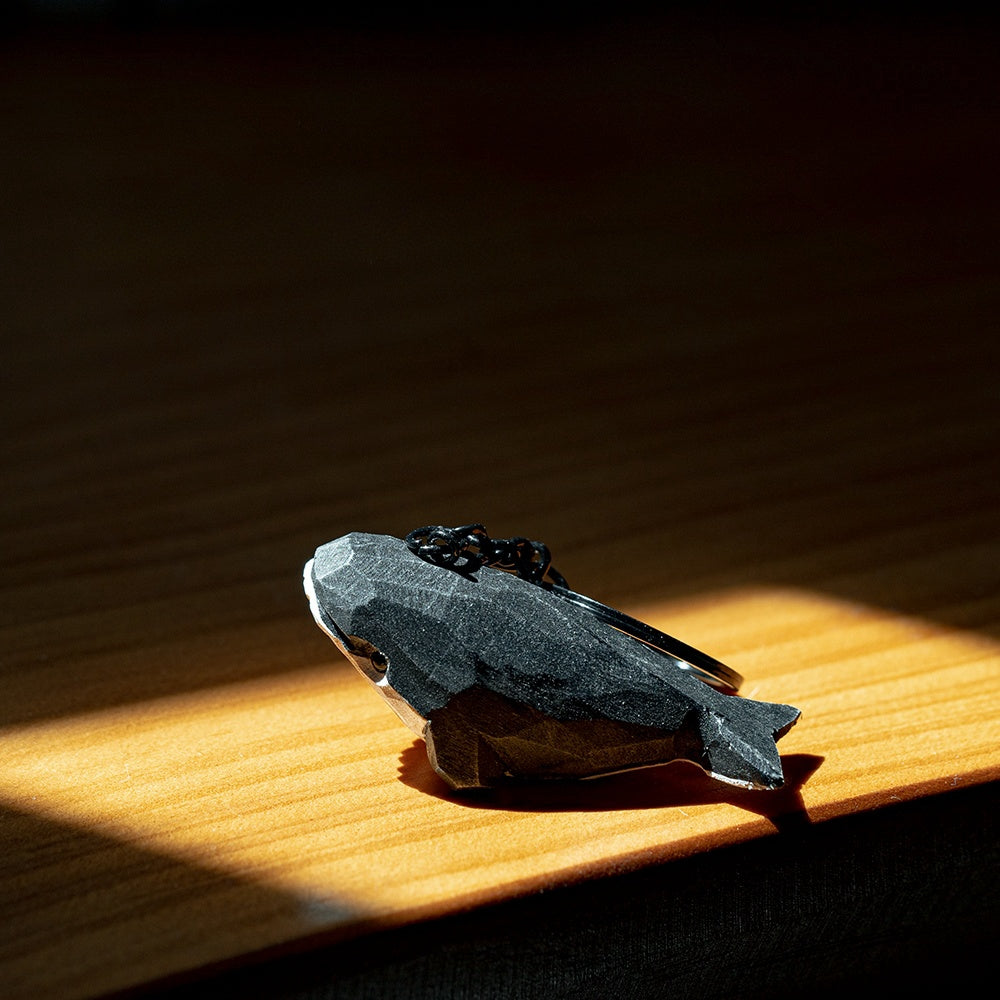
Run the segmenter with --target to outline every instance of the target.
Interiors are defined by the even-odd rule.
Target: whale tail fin
[[[799,718],[799,710],[789,705],[754,701],[737,697],[724,699],[724,709],[706,708],[698,721],[703,749],[698,762],[711,776],[728,783],[754,789],[774,789],[783,786],[784,777],[776,742],[789,731]]]

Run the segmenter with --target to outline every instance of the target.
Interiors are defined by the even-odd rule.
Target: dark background
[[[78,688],[41,681],[30,642],[5,660],[20,692],[3,709],[16,720],[320,662],[323,637],[302,630],[298,569],[318,543],[355,529],[401,534],[420,524],[483,521],[495,536],[522,534],[548,542],[570,584],[612,604],[635,604],[756,584],[806,588],[996,634],[988,599],[1000,583],[997,453],[997,33],[994,21],[955,7],[895,14],[840,5],[595,10],[378,6],[313,17],[300,6],[111,3],[9,7],[0,72],[4,145],[0,174],[3,454],[4,622],[39,629],[57,613],[51,649],[93,650],[272,623],[268,655],[222,658],[179,673],[148,671]]]
[[[615,603],[763,582],[825,588],[885,607],[936,615],[995,586],[995,528],[978,515],[996,505],[997,84],[995,23],[957,8],[894,15],[843,5],[769,6],[751,14],[718,5],[572,14],[565,8],[377,8],[314,20],[296,6],[115,3],[59,16],[28,3],[5,33],[2,72],[4,154],[0,160],[6,507],[14,621],[40,620],[54,601],[67,613],[114,608],[122,592],[153,598],[188,592],[193,603],[170,628],[197,627],[222,576],[245,584],[243,609],[214,607],[209,621],[297,618],[299,597],[289,577],[320,541],[360,527],[400,534],[421,523],[483,520],[495,535],[526,534],[549,543],[571,583]],[[940,571],[910,587],[877,572],[869,540],[880,535],[883,557],[919,559],[929,524],[949,523],[956,568],[942,602]],[[116,583],[57,587],[55,578],[112,562]],[[952,622],[992,630],[988,619]]]

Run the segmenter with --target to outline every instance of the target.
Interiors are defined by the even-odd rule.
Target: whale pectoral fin
[[[432,767],[450,787],[457,790],[487,787],[495,784],[505,776],[505,767],[487,740],[459,713],[448,713],[447,708],[430,713],[424,735],[429,761]]]

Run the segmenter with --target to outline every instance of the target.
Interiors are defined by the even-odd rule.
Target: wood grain
[[[910,800],[939,801],[1000,776],[1000,490],[995,351],[997,221],[988,47],[976,33],[656,23],[641,30],[606,24],[567,37],[189,36],[109,36],[71,44],[27,33],[10,45],[5,70],[5,273],[0,746],[0,994],[6,997],[92,998],[249,957],[344,940],[577,883],[615,879]],[[446,792],[411,736],[312,624],[300,586],[301,566],[318,544],[352,529],[402,534],[418,524],[469,522],[546,540],[571,584],[728,661],[748,678],[744,694],[801,706],[803,719],[781,743],[790,787],[769,795],[734,791],[684,765],[469,802]]]

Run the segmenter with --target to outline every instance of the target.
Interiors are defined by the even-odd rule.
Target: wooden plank
[[[950,797],[1000,776],[1000,477],[997,473],[995,190],[985,62],[972,35],[879,34],[879,61],[859,36],[836,34],[796,35],[664,29],[659,34],[601,29],[553,51],[543,41],[481,40],[481,59],[451,42],[287,38],[226,43],[151,37],[141,60],[112,38],[82,49],[29,38],[10,50],[5,124],[13,152],[0,166],[11,257],[2,289],[6,311],[0,629],[0,992],[5,997],[91,998],[255,956],[354,939],[584,882],[613,888],[629,872],[669,873],[685,861],[777,840],[797,825],[871,816],[898,802],[942,802],[941,813],[913,812],[925,828],[947,814]],[[717,655],[747,676],[746,695],[801,706],[803,719],[782,742],[790,787],[766,796],[729,789],[685,765],[470,802],[446,793],[416,742],[311,624],[298,575],[316,545],[352,529],[402,534],[421,523],[480,520],[494,533],[545,539],[572,585]],[[875,88],[890,65],[904,94],[934,104],[933,123]]]
[[[690,635],[719,630],[722,650],[732,662],[753,665],[752,694],[763,699],[797,698],[805,717],[782,744],[792,787],[764,797],[713,783],[685,765],[611,778],[599,783],[501,796],[486,808],[449,796],[417,743],[360,678],[336,662],[247,682],[11,728],[4,733],[5,767],[0,792],[6,806],[64,829],[69,845],[82,834],[104,841],[85,858],[9,853],[4,867],[12,898],[3,966],[28,996],[42,982],[52,995],[82,996],[323,932],[327,936],[424,918],[492,900],[657,863],[771,834],[783,815],[804,811],[812,822],[997,778],[997,643],[813,595],[784,592],[718,595],[648,618]],[[206,872],[196,890],[173,893],[156,886],[164,858],[174,867]],[[123,880],[106,878],[107,856],[123,847],[158,861],[133,864]],[[88,891],[68,900],[57,872],[67,865]],[[206,937],[205,929],[233,910],[241,916],[220,935]],[[241,913],[242,897],[256,898],[263,884],[267,903]],[[761,622],[773,622],[771,638],[760,635]],[[108,669],[98,658],[88,669]]]

